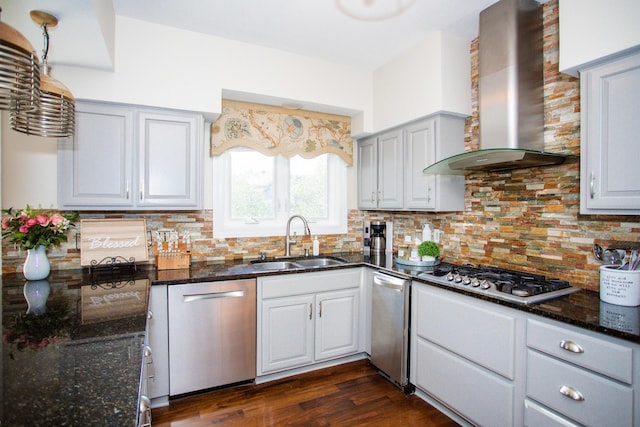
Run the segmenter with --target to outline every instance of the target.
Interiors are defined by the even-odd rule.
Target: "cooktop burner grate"
[[[419,274],[420,278],[451,286],[464,288],[470,291],[494,297],[500,299],[525,304],[535,303],[571,293],[579,289],[571,287],[568,281],[544,277],[544,275],[535,274],[485,266],[461,265],[443,263],[435,267],[433,271],[429,271]]]

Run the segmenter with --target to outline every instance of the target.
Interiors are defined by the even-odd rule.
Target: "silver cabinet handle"
[[[126,183],[126,198],[128,201],[129,197],[129,191],[130,193],[129,184],[129,180],[127,180]]]
[[[562,340],[560,343],[560,347],[565,350],[574,353],[584,353],[584,349],[578,344],[572,341],[566,340]]]
[[[153,317],[153,312],[150,310],[149,310],[147,315],[147,319],[152,319]]]
[[[244,297],[244,291],[230,291],[228,292],[209,293],[201,294],[195,294],[183,295],[183,302],[190,302],[207,299],[212,299],[232,297]]]
[[[559,392],[563,395],[576,401],[584,401],[585,399],[583,395],[577,390],[570,386],[568,386],[564,385],[560,387]]]
[[[593,199],[594,199],[595,195],[595,176],[594,172],[591,172],[590,181],[590,198]]]
[[[309,307],[310,305],[309,312],[309,320],[313,319],[312,318],[312,308],[313,306],[310,302]]]
[[[140,411],[142,412],[146,412],[149,408],[150,410],[151,404],[150,400],[147,396],[143,395],[141,396],[140,397]]]
[[[384,275],[374,274],[373,280],[376,285],[392,289],[396,291],[402,291],[405,285],[406,281],[405,279]]]
[[[152,355],[152,350],[150,346],[145,346],[144,352],[144,356],[149,357]]]
[[[321,319],[322,315],[322,302],[320,302],[319,305],[319,316]]]

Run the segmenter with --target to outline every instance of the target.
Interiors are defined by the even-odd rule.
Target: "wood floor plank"
[[[374,367],[366,360],[345,364],[259,385],[248,384],[205,392],[195,395],[172,399],[168,407],[152,409],[153,427],[195,427],[220,425],[224,427],[247,426],[307,426],[312,427],[355,426],[398,426],[451,427],[459,425],[415,395],[407,395],[377,373]]]

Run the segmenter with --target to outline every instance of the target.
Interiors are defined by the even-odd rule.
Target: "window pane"
[[[274,158],[265,156],[258,152],[240,149],[231,151],[231,183],[230,187],[231,209],[231,219],[255,218],[260,219],[275,218],[274,187]]]
[[[328,218],[328,213],[327,202],[328,172],[327,155],[323,155],[312,159],[306,159],[296,156],[290,159],[290,213],[296,213],[301,214],[309,218]]]

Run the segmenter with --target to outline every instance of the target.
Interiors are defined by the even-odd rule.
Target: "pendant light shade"
[[[11,110],[10,121],[12,129],[26,134],[47,137],[66,137],[74,135],[75,123],[75,100],[68,88],[59,81],[49,75],[50,69],[45,63],[40,84],[40,102],[38,108],[30,110],[26,109]]]
[[[12,110],[18,107],[25,110],[33,109],[38,105],[40,94],[40,70],[39,61],[32,46],[24,36],[16,30],[3,22],[0,22],[0,110]]]
[[[26,134],[47,137],[66,137],[74,135],[75,125],[75,99],[67,87],[50,75],[50,68],[47,63],[49,42],[48,27],[56,27],[58,19],[47,13],[39,11],[31,11],[31,18],[42,27],[45,40],[45,47],[43,55],[43,72],[40,78],[40,101],[38,107],[34,109],[18,108],[11,110],[10,121],[12,129]]]

